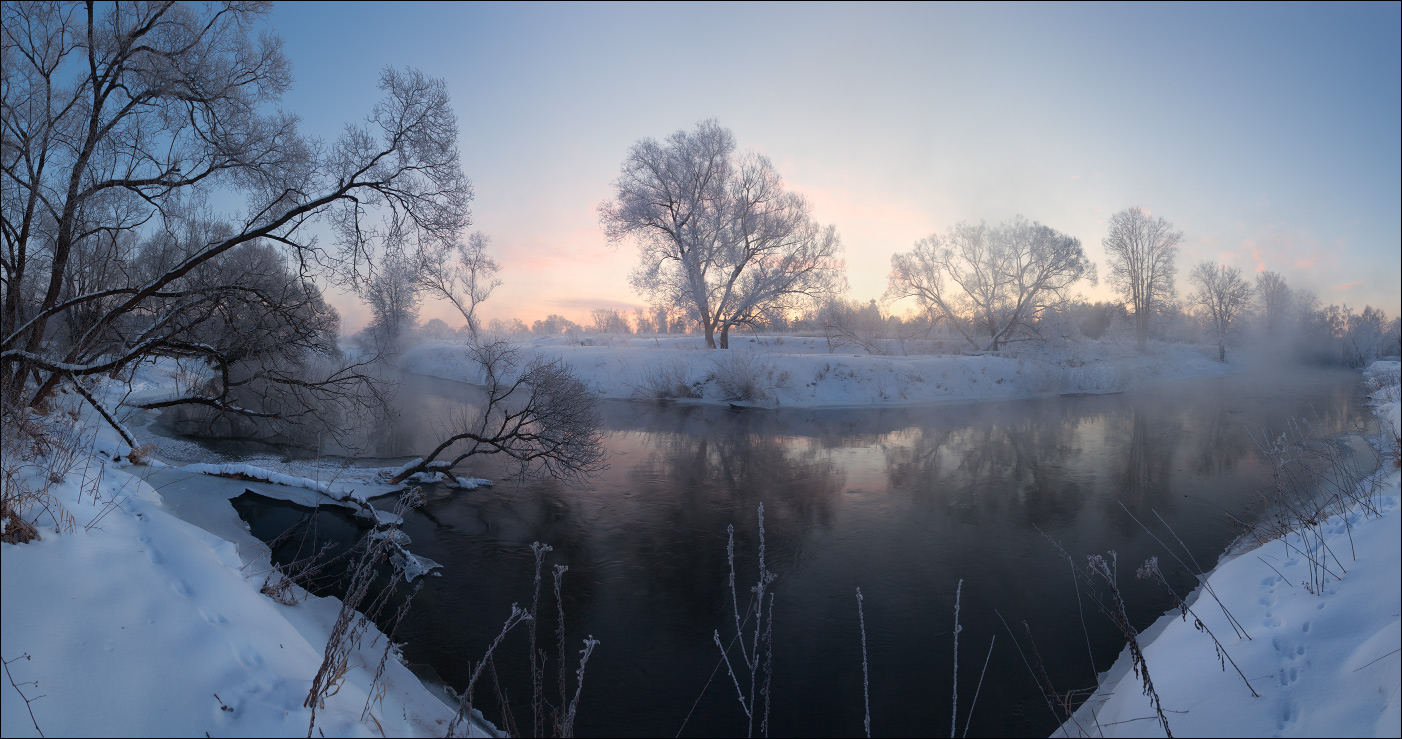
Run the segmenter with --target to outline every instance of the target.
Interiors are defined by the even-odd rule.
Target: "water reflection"
[[[416,551],[446,565],[446,574],[421,593],[406,628],[409,659],[429,664],[457,686],[514,602],[530,601],[531,541],[554,545],[551,561],[570,565],[564,592],[571,642],[591,633],[603,642],[591,661],[578,727],[581,734],[675,734],[687,716],[686,735],[742,734],[745,720],[724,672],[708,683],[719,658],[710,635],[734,630],[727,590],[726,526],[735,524],[740,587],[754,579],[755,507],[764,502],[769,563],[777,573],[773,734],[860,734],[862,722],[860,655],[853,589],[863,587],[872,673],[872,716],[878,733],[923,734],[947,721],[950,689],[950,635],[955,583],[964,578],[962,643],[979,652],[1000,635],[970,734],[1048,734],[1056,726],[994,612],[1032,629],[1054,686],[1086,687],[1121,647],[1114,629],[1092,620],[1088,657],[1067,565],[1033,529],[1044,530],[1077,556],[1115,549],[1126,567],[1163,551],[1124,510],[1149,523],[1161,515],[1199,561],[1211,563],[1231,537],[1222,513],[1249,517],[1258,480],[1247,429],[1281,429],[1287,419],[1330,407],[1346,409],[1335,430],[1362,416],[1355,411],[1356,372],[1318,372],[1300,376],[1205,378],[1155,392],[905,409],[781,412],[609,403],[604,409],[611,468],[579,490],[548,481],[510,482],[464,494],[435,489],[428,505],[405,521]],[[413,454],[463,390],[455,384],[423,379],[405,402],[404,425],[379,448],[382,455]],[[1126,578],[1121,584],[1141,626],[1172,605],[1166,593]],[[497,667],[511,695],[527,696],[523,635]],[[463,472],[492,478],[498,470],[478,464]],[[1170,573],[1182,590],[1192,585],[1190,572]],[[553,612],[539,626],[552,633]]]

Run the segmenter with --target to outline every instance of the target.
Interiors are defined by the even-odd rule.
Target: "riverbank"
[[[24,486],[38,506],[30,514],[38,539],[0,546],[0,641],[8,679],[3,688],[3,736],[225,736],[299,736],[307,734],[313,713],[304,705],[342,606],[338,599],[314,597],[294,585],[276,599],[262,592],[272,573],[268,547],[252,536],[227,500],[249,490],[310,505],[330,500],[311,489],[217,477],[163,465],[158,459],[133,465],[131,450],[70,396],[59,400],[49,416],[26,421],[48,440],[43,449],[22,449],[7,428],[6,485]],[[371,623],[336,691],[316,710],[315,731],[324,736],[443,736],[454,712],[390,652],[382,678],[374,677],[388,641]],[[16,520],[4,520],[6,542],[24,537]],[[23,462],[8,456],[30,454]]]
[[[563,359],[600,398],[624,400],[659,400],[718,405],[737,403],[764,407],[805,408],[888,407],[1057,395],[1118,392],[1160,380],[1229,374],[1243,370],[1242,360],[1233,354],[1226,363],[1215,362],[1215,348],[1153,342],[1145,352],[1111,341],[1068,342],[1054,349],[1020,346],[1000,355],[915,354],[905,355],[874,355],[850,345],[831,353],[822,337],[736,337],[730,350],[706,350],[701,337],[621,337],[547,338],[524,339],[523,348],[542,357]],[[469,383],[481,382],[473,365],[466,361],[462,342],[435,341],[408,348],[398,363],[407,372]]]
[[[1188,601],[1193,610],[1186,618],[1175,609],[1140,635],[1143,657],[1168,726],[1176,736],[1397,736],[1402,728],[1399,663],[1402,574],[1402,474],[1396,466],[1395,448],[1399,417],[1398,362],[1376,362],[1364,374],[1384,436],[1384,466],[1366,481],[1373,512],[1354,503],[1321,524],[1322,540],[1288,535],[1222,561]],[[1164,736],[1164,728],[1127,651],[1101,679],[1100,689],[1055,736]],[[1321,589],[1310,574],[1313,559],[1326,568]],[[1210,587],[1224,607],[1198,595]],[[1228,611],[1249,638],[1236,636]]]

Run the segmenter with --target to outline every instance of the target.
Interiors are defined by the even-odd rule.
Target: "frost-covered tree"
[[[482,402],[464,410],[449,422],[445,438],[424,456],[400,469],[391,482],[398,483],[417,473],[447,473],[455,466],[477,456],[489,455],[500,458],[522,476],[547,476],[575,483],[605,467],[598,399],[562,360],[525,356],[509,341],[471,341],[466,349],[470,360],[482,371],[481,383],[487,395]]]
[[[582,331],[582,326],[558,314],[550,314],[545,318],[532,323],[531,332],[538,336],[557,336],[563,333],[576,333]]]
[[[498,336],[516,336],[530,334],[530,328],[523,323],[519,318],[512,318],[508,320],[493,318],[488,323],[488,331],[492,334]]]
[[[369,329],[377,349],[385,353],[395,353],[403,336],[417,327],[418,313],[422,297],[419,271],[408,260],[398,254],[383,260],[378,270],[364,285],[363,293],[372,313],[372,319]]]
[[[591,311],[591,318],[593,322],[593,329],[597,332],[605,334],[628,334],[632,333],[627,317],[616,309],[601,308]]]
[[[630,280],[639,293],[653,302],[681,307],[700,325],[709,347],[727,348],[730,328],[762,321],[767,314],[786,310],[812,298],[839,292],[845,286],[840,241],[833,226],[821,226],[811,217],[809,204],[801,195],[787,191],[769,159],[753,152],[737,156],[733,133],[712,119],[701,122],[693,131],[678,130],[663,143],[649,137],[635,144],[626,155],[619,177],[613,182],[614,198],[598,206],[601,223],[611,243],[632,239],[639,246],[640,262]]]
[[[457,332],[443,320],[438,318],[433,318],[423,323],[419,328],[419,332],[424,336],[430,339],[437,340],[449,339],[456,336]]]
[[[477,306],[489,298],[494,289],[500,285],[499,265],[487,254],[490,238],[479,231],[471,234],[467,241],[455,244],[449,248],[425,253],[419,272],[420,286],[431,295],[448,300],[464,318],[470,335],[477,336],[480,332],[480,322],[477,316]]]
[[[647,335],[659,333],[653,320],[652,312],[641,307],[637,307],[632,310],[632,322],[636,333],[640,335]]]
[[[7,405],[38,404],[63,381],[81,389],[81,378],[118,372],[152,356],[203,357],[219,365],[219,346],[201,342],[189,320],[193,305],[241,290],[237,273],[218,269],[212,283],[200,275],[229,252],[254,243],[272,245],[299,275],[358,287],[385,252],[413,255],[448,247],[469,223],[471,186],[459,163],[456,122],[443,83],[414,71],[386,70],[379,81],[384,96],[363,123],[350,125],[336,141],[321,143],[302,135],[295,116],[277,105],[292,79],[277,36],[259,32],[258,21],[269,9],[265,3],[184,4],[161,2],[102,4],[6,2],[2,8],[0,137],[0,380]],[[168,258],[149,261],[157,267],[141,273],[120,268],[137,235],[170,234]],[[324,387],[343,376],[335,370],[286,380]],[[319,244],[309,232],[312,222],[325,222],[330,238]],[[210,204],[232,200],[241,204],[237,213],[214,213]]]
[[[1194,267],[1190,274],[1190,281],[1197,288],[1191,299],[1193,305],[1197,307],[1219,349],[1219,362],[1225,362],[1225,351],[1228,338],[1238,326],[1239,321],[1249,306],[1253,290],[1251,284],[1242,278],[1240,268],[1220,265],[1213,261],[1205,261]]]
[[[1178,246],[1184,238],[1183,232],[1173,230],[1172,224],[1161,218],[1153,218],[1138,207],[1132,207],[1110,216],[1108,233],[1101,242],[1111,262],[1110,283],[1120,294],[1133,314],[1138,345],[1141,350],[1145,348],[1153,313],[1174,298],[1175,259]]]
[[[1267,333],[1273,337],[1278,336],[1287,323],[1289,314],[1294,304],[1293,293],[1282,276],[1272,271],[1262,271],[1257,274],[1255,280],[1256,284],[1255,295],[1261,314],[1265,321]]]
[[[1070,297],[1070,287],[1082,278],[1096,284],[1096,267],[1085,257],[1079,240],[1021,217],[992,227],[961,222],[949,228],[945,236],[934,234],[918,242],[912,252],[893,255],[887,295],[895,298],[914,297],[933,319],[948,321],[974,347],[996,351],[1002,343],[1035,335],[1035,323],[1047,308],[1064,304]]]

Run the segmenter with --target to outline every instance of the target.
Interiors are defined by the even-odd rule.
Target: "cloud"
[[[569,310],[578,310],[589,311],[602,308],[610,308],[622,311],[627,311],[644,306],[640,303],[624,301],[601,297],[580,297],[578,298],[558,298],[544,301],[548,305]]]
[[[1351,291],[1365,284],[1365,280],[1357,280],[1338,285],[1331,286],[1330,289],[1332,290],[1344,292]]]
[[[1318,237],[1301,230],[1284,228],[1272,225],[1265,225],[1257,228],[1257,233],[1241,241],[1238,251],[1252,263],[1255,272],[1288,268],[1299,270],[1315,269],[1322,257],[1329,253],[1341,250],[1341,245],[1325,246]]]

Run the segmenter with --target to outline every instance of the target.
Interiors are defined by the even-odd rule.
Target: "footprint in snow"
[[[201,608],[199,611],[200,615],[208,622],[212,624],[219,624],[226,623],[227,619],[219,613],[215,611],[208,610]]]
[[[186,597],[190,597],[190,591],[187,585],[180,579],[177,578],[170,581],[169,585],[173,591],[182,596]]]
[[[146,546],[145,551],[150,561],[154,564],[159,565],[163,563],[164,559],[160,551],[151,545],[151,540],[149,536],[140,536],[138,541]]]
[[[255,668],[261,666],[263,662],[261,655],[251,645],[245,644],[233,646],[235,655],[240,662],[246,667]]]

